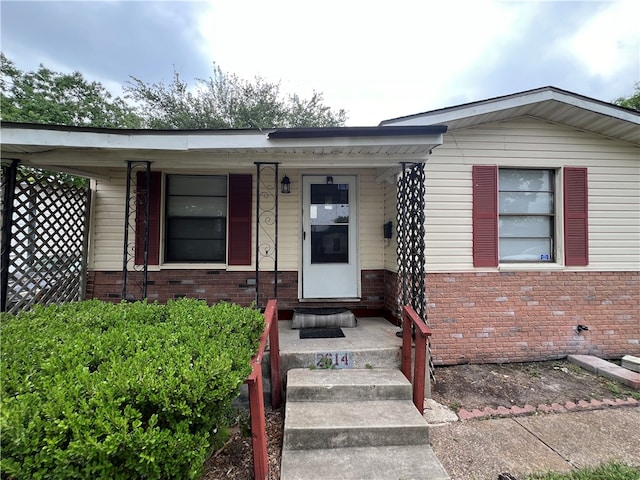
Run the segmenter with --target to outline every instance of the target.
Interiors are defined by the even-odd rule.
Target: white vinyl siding
[[[94,198],[91,240],[90,269],[120,271],[122,264],[125,199],[125,169],[111,171],[109,182],[98,179]],[[360,171],[354,170],[346,173],[358,175],[359,187],[358,211],[359,217],[360,269],[381,269],[384,265],[383,212],[384,208],[383,185],[375,183],[376,172],[373,168]],[[279,270],[297,271],[301,262],[301,214],[300,185],[302,171],[290,169],[280,169],[279,180],[286,174],[291,180],[291,193],[287,195],[279,193],[279,251],[278,266]],[[253,177],[252,265],[227,267],[228,270],[240,271],[255,270],[255,211],[256,179],[255,171],[178,171],[174,170],[166,173],[197,174],[214,174],[226,175],[236,173],[251,173]],[[274,264],[268,259],[262,259],[260,265],[261,269],[272,269]],[[336,174],[337,170],[312,172],[321,174]],[[193,263],[187,268],[207,268]],[[131,242],[134,238],[134,231],[130,228],[129,237]],[[158,266],[150,265],[150,270],[158,270]],[[172,265],[165,266],[171,269]]]
[[[445,135],[444,144],[434,150],[426,165],[427,200],[426,231],[427,272],[473,271],[472,244],[472,193],[471,176],[473,164],[503,167],[559,169],[570,166],[587,167],[589,186],[589,266],[567,268],[567,270],[624,271],[640,269],[640,149],[632,145],[531,118],[523,118],[508,122],[491,124],[452,132]],[[561,239],[563,220],[561,213],[557,219],[556,238]],[[563,251],[560,247],[556,252],[559,264],[562,265]],[[557,204],[557,212],[562,212],[562,204]]]
[[[383,185],[379,183],[375,183],[376,174],[375,170],[364,170],[359,173],[359,202],[358,206],[359,214],[359,225],[360,269],[382,269],[384,266],[384,237],[383,233],[384,215],[384,204]]]
[[[291,193],[286,194],[279,193],[279,232],[278,241],[279,245],[278,252],[278,269],[285,271],[299,271],[298,263],[301,256],[301,237],[302,233],[301,220],[301,206],[300,202],[301,188],[301,179],[298,171],[288,168],[279,172],[280,182],[285,174],[290,178],[291,186]],[[252,244],[255,245],[255,236]],[[280,183],[278,188],[282,189]]]
[[[384,241],[384,269],[391,271],[396,272],[398,267],[397,266],[397,194],[396,177],[394,176],[391,184],[386,181],[383,182],[384,192],[384,219],[383,223],[390,221],[392,222],[392,239]]]
[[[110,171],[110,181],[97,180],[92,200],[92,213],[88,265],[90,269],[101,270],[122,270],[124,231],[125,192],[125,171]]]

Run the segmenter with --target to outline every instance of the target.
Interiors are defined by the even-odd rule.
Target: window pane
[[[555,210],[554,199],[554,170],[524,169],[499,169],[499,261],[524,261],[547,262],[554,261],[553,255],[554,215]]]
[[[209,262],[224,263],[226,259],[225,255],[226,247],[224,240],[214,240],[208,239],[204,240],[184,239],[169,239],[167,242],[167,261],[174,262]]]
[[[221,197],[170,196],[167,200],[167,216],[193,216],[226,217],[226,197]]]
[[[227,192],[227,176],[183,175],[167,175],[167,191],[169,195],[188,195],[211,196],[226,196]]]
[[[226,222],[224,218],[197,219],[185,218],[169,218],[167,222],[167,238],[170,239],[220,239],[224,240],[226,235]]]
[[[532,213],[549,214],[553,213],[553,193],[537,193],[515,192],[500,192],[499,197],[499,213]]]
[[[500,238],[499,249],[499,260],[507,262],[512,261],[533,261],[540,262],[553,261],[551,239],[549,238]]]
[[[227,176],[167,175],[166,218],[166,232],[165,259],[169,262],[209,262],[224,263],[226,259]]]
[[[322,263],[348,263],[348,225],[334,225],[332,226],[311,226],[311,264]]]
[[[521,169],[499,169],[499,191],[517,191],[540,192],[549,192],[553,191],[553,172],[549,170]]]
[[[499,237],[526,237],[551,238],[553,227],[553,219],[550,217],[526,216],[501,216],[499,220]]]

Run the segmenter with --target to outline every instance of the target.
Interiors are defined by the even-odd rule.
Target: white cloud
[[[640,15],[640,3],[634,0],[612,2],[602,13],[594,17],[569,39],[568,46],[572,53],[586,65],[590,73],[594,75],[599,75],[607,79],[613,79],[629,64],[635,64],[636,72],[640,80],[640,30],[638,22]]]
[[[273,82],[281,81],[285,91],[307,97],[315,90],[323,93],[326,105],[349,110],[349,125],[375,125],[381,120],[551,84],[605,101],[628,94],[640,76],[639,30],[640,4],[637,0],[606,1],[460,0],[437,1],[413,0],[326,0],[318,3],[296,0],[209,0],[205,1],[93,2],[2,2],[2,50],[22,69],[35,69],[40,62],[57,71],[80,70],[88,79],[97,79],[117,95],[131,74],[147,82],[170,82],[174,65],[186,81],[211,75],[211,62],[215,62],[225,71],[249,80],[259,75]]]
[[[326,103],[334,108],[343,107],[350,111],[350,124],[375,124],[385,118],[432,108],[450,87],[451,78],[464,74],[470,64],[488,55],[497,41],[513,35],[519,13],[516,9],[495,2],[349,1],[302,2],[289,0],[268,2],[211,2],[209,11],[200,17],[199,33],[205,38],[204,50],[224,70],[248,79],[260,75],[272,81],[282,80],[285,89],[307,96],[314,89],[324,93]]]

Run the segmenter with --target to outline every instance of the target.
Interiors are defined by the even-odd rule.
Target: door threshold
[[[331,302],[336,303],[341,303],[360,302],[362,298],[358,297],[350,297],[348,298],[302,298],[298,299],[299,303],[327,303]]]

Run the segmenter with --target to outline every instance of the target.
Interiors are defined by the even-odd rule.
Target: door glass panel
[[[348,204],[349,200],[348,193],[349,193],[348,184],[311,184],[311,204]]]
[[[311,264],[344,263],[349,263],[349,184],[310,184],[310,209],[309,213],[311,226]]]
[[[345,224],[349,224],[349,195],[348,184],[324,185],[326,184],[311,184],[311,190],[310,219],[312,225],[324,225]]]
[[[313,225],[311,228],[311,264],[328,263],[348,263],[348,225]]]

